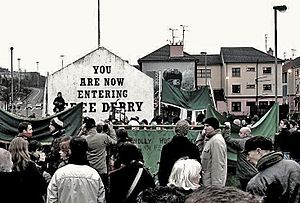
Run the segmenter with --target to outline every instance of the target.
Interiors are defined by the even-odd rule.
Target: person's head
[[[137,198],[136,202],[139,203],[184,203],[185,195],[174,188],[166,186],[158,186],[154,188],[150,188],[145,190],[138,195]]]
[[[199,186],[201,176],[201,172],[202,168],[200,163],[197,160],[193,159],[187,159],[184,158],[177,160],[173,166],[171,173],[169,177],[169,181],[168,186],[173,186],[186,190],[193,190],[198,189],[200,185]]]
[[[204,129],[207,134],[208,134],[218,129],[219,129],[219,122],[216,118],[212,117],[205,119],[204,124]]]
[[[58,92],[57,95],[57,97],[62,97],[62,93],[60,92]]]
[[[62,160],[67,160],[69,158],[71,150],[70,152],[70,141],[72,137],[68,135],[63,136],[60,140],[60,141],[59,145],[60,149],[59,153]]]
[[[94,119],[89,117],[85,117],[84,121],[82,122],[85,123],[85,127],[87,131],[88,131],[93,128],[96,127],[96,123]]]
[[[245,144],[244,152],[247,156],[247,160],[251,163],[256,166],[259,159],[263,156],[269,153],[273,150],[273,144],[271,140],[262,136],[256,136],[247,140]]]
[[[142,119],[141,124],[148,125],[149,123],[146,119]]]
[[[122,142],[129,141],[129,138],[128,133],[126,129],[117,129],[116,131],[116,135],[118,142]]]
[[[255,124],[259,119],[260,118],[256,115],[254,115],[251,120],[251,124]]]
[[[0,172],[11,172],[12,170],[13,164],[10,152],[5,149],[1,148],[0,149]]]
[[[241,126],[241,120],[239,119],[234,119],[233,123],[238,126]]]
[[[248,127],[242,127],[239,131],[239,136],[242,138],[249,137],[251,133],[251,129]]]
[[[186,198],[185,203],[259,203],[261,202],[261,198],[256,197],[249,193],[241,190],[234,187],[229,186],[221,187],[213,186],[209,186],[197,190],[193,192]]]
[[[11,153],[13,164],[13,168],[18,171],[21,171],[25,169],[27,165],[30,160],[30,157],[28,149],[28,141],[20,137],[15,137],[10,143],[9,148],[9,152]]]
[[[279,128],[280,130],[285,129],[290,129],[290,124],[288,120],[286,119],[282,119],[281,121],[280,119]]]
[[[88,145],[87,140],[81,137],[73,137],[70,141],[70,149],[71,153],[69,158],[69,162],[70,164],[83,165],[88,165],[87,155]]]
[[[22,136],[28,137],[32,137],[33,130],[32,128],[32,124],[28,122],[24,121],[20,123],[19,122],[18,131],[19,133],[23,135]]]
[[[117,158],[120,163],[124,165],[128,165],[129,164],[133,161],[142,161],[142,155],[138,147],[134,144],[127,142],[126,142],[120,146],[118,152]]]
[[[33,140],[29,142],[28,149],[29,152],[35,152],[42,147],[42,145],[39,141],[35,140]]]
[[[188,121],[184,120],[180,120],[176,123],[175,128],[175,132],[177,136],[186,136],[188,134],[190,127]]]
[[[297,122],[294,120],[289,120],[290,125],[290,129],[297,128],[298,126],[297,127]]]
[[[56,117],[52,119],[51,118],[49,126],[50,132],[54,132],[62,129],[63,127],[63,121],[62,121]]]

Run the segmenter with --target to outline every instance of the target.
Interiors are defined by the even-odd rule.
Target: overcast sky
[[[185,40],[184,50],[190,54],[198,54],[204,50],[209,54],[219,54],[221,47],[251,46],[265,52],[265,34],[268,34],[267,43],[268,47],[274,48],[274,18],[273,5],[287,4],[288,10],[284,13],[278,13],[278,57],[282,58],[285,51],[287,57],[292,57],[292,49],[296,49],[295,58],[300,55],[300,29],[298,24],[300,17],[300,0],[294,0],[171,0],[101,0],[101,45],[132,64],[137,64],[138,59],[167,44],[171,37],[170,28],[178,29],[175,33],[177,42],[182,39],[182,29],[179,25],[186,25]],[[21,58],[21,70],[37,71],[36,61],[39,61],[39,71],[45,76],[47,72],[52,73],[62,68],[60,55],[65,55],[64,60],[65,66],[97,48],[98,44],[97,25],[97,0],[0,0],[0,67],[10,68],[10,47],[14,47],[14,70],[18,69],[17,58]]]

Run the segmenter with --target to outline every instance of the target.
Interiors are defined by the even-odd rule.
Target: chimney
[[[274,52],[270,47],[267,53],[272,56],[273,56]]]
[[[183,57],[183,45],[181,44],[171,44],[170,47],[170,57]]]

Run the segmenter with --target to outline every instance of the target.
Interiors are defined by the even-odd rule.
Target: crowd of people
[[[145,164],[142,152],[129,135],[124,127],[115,128],[110,121],[96,121],[88,116],[84,118],[78,134],[70,136],[65,135],[64,124],[60,118],[54,117],[49,124],[49,130],[53,139],[51,146],[43,145],[32,138],[33,129],[31,124],[27,122],[20,122],[18,129],[19,133],[10,143],[8,149],[0,148],[1,202],[64,203],[106,202],[111,203],[160,203],[165,202],[174,203],[229,202],[244,203],[273,202],[291,203],[300,202],[300,151],[298,147],[300,132],[297,122],[285,119],[281,120],[274,141],[263,136],[252,136],[251,131],[251,124],[247,125],[237,119],[232,122],[224,122],[225,127],[221,130],[220,123],[216,118],[212,117],[201,120],[203,126],[195,140],[188,139],[187,135],[191,128],[191,123],[187,120],[174,119],[174,137],[167,143],[162,146],[157,175],[157,180],[149,171]],[[227,186],[228,169],[227,156],[229,147],[237,151],[236,175],[241,183],[237,186]],[[239,125],[239,138],[231,136],[231,125]],[[138,130],[138,118],[131,119],[132,130]]]

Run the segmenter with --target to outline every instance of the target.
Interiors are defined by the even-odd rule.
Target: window
[[[266,91],[271,91],[272,89],[272,88],[271,84],[263,84],[263,90]]]
[[[267,107],[268,106],[268,102],[266,101],[260,101],[259,104],[260,107]]]
[[[249,72],[255,72],[255,68],[253,67],[247,67],[246,71]]]
[[[197,77],[200,78],[206,78],[205,69],[197,69]],[[207,78],[211,78],[211,69],[206,69],[207,77]]]
[[[287,95],[287,85],[283,85],[282,91],[283,97],[286,97]]]
[[[232,93],[240,93],[240,85],[232,85]]]
[[[271,67],[263,67],[263,74],[271,74],[272,72],[271,71]]]
[[[247,84],[246,87],[248,89],[255,89],[255,84]]]
[[[232,68],[232,77],[240,77],[240,68]]]
[[[235,112],[240,112],[241,110],[241,102],[232,102],[232,111]]]

